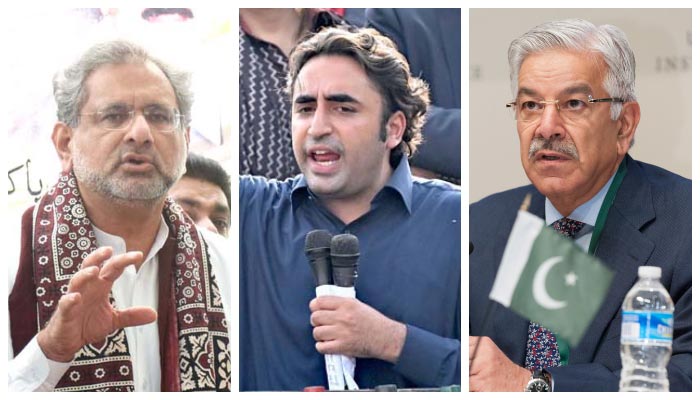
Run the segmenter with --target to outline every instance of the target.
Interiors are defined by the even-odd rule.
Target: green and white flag
[[[554,332],[560,338],[564,338],[572,347],[577,345],[594,317],[607,293],[614,274],[596,258],[586,253],[572,241],[546,226],[543,220],[525,211],[520,210],[512,230],[490,295],[491,299],[500,303],[526,318],[536,322]]]

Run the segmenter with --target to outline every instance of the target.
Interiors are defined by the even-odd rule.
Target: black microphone
[[[358,275],[357,266],[357,262],[360,256],[359,249],[359,242],[356,236],[351,234],[341,234],[333,237],[330,246],[330,252],[333,274],[333,281],[336,286],[343,287],[354,287],[355,281]]]
[[[331,267],[329,258],[330,254],[331,242],[332,235],[327,230],[313,230],[306,234],[305,245],[305,253],[309,261],[317,286],[332,284]]]
[[[473,252],[474,248],[474,246],[472,242],[470,240],[469,245],[469,254],[471,254]]]

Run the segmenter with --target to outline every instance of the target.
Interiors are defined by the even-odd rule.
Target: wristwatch
[[[535,369],[532,374],[531,378],[526,387],[524,391],[529,392],[552,392],[552,380],[551,375],[546,371],[542,369]]]

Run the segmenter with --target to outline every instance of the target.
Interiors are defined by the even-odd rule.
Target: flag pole
[[[484,333],[486,330],[485,328],[490,320],[490,314],[492,313],[494,301],[489,299],[489,303],[487,307],[486,312],[482,320],[481,326],[482,326]],[[469,373],[471,376],[471,370],[473,365],[472,361],[476,358],[479,346],[484,335],[480,335],[477,339],[474,350],[473,355],[469,360],[470,361],[469,368]],[[519,209],[521,211],[528,211],[529,207],[531,203],[531,193],[527,193]]]
[[[531,203],[531,193],[527,193],[519,209],[521,211],[528,211],[529,207]]]

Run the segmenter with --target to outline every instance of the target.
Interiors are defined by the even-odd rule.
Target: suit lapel
[[[607,296],[579,346],[572,351],[570,361],[572,363],[591,361],[603,337],[611,322],[620,310],[621,305],[627,292],[635,282],[638,266],[645,265],[654,250],[655,244],[643,235],[640,229],[655,218],[650,186],[644,177],[641,170],[635,161],[627,157],[628,171],[611,208],[595,255],[616,273]]]

